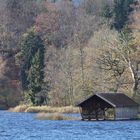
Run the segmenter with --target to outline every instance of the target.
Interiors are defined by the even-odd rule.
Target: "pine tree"
[[[23,38],[21,44],[22,56],[21,71],[21,76],[22,86],[23,90],[26,90],[28,85],[27,77],[29,70],[30,69],[32,60],[34,56],[40,47],[42,48],[43,44],[42,46],[43,43],[39,36],[35,35],[33,31],[31,31],[27,32],[27,33],[23,35]]]
[[[107,4],[106,3],[103,7],[101,14],[102,16],[108,19],[112,17],[112,11],[111,7]]]
[[[41,50],[40,48],[37,53],[35,55],[32,60],[30,71],[28,76],[29,86],[28,84],[29,93],[30,93],[29,95],[30,99],[33,104],[36,104],[35,99],[35,95],[41,91],[41,89],[43,82],[43,78],[44,74],[43,69],[44,65],[43,67],[42,62],[45,61],[41,58],[42,56],[40,49]]]
[[[39,36],[35,34],[34,33],[33,31],[29,31],[28,33],[23,36],[23,40],[21,44],[22,54],[21,74],[21,78],[23,90],[26,90],[28,94],[29,98],[33,105],[34,103],[35,105],[35,94],[36,94],[41,91],[41,87],[43,83],[44,75],[44,47],[43,42]]]
[[[132,9],[130,6],[133,2],[133,0],[114,0],[114,10],[113,8],[114,21],[113,25],[115,28],[116,29],[120,31],[127,23],[128,19],[129,13]]]

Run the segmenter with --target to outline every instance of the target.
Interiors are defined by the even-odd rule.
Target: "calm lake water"
[[[35,115],[36,114],[16,113],[12,113],[1,111],[0,112],[0,140],[140,140],[140,121],[120,121],[112,122],[114,121],[103,122],[105,121],[99,122],[93,122],[73,121],[44,121],[36,120],[34,119]]]

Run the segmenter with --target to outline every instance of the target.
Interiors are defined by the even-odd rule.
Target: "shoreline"
[[[19,113],[17,112],[33,113],[43,113],[41,112],[46,113],[63,113],[72,114],[70,113],[75,114],[80,113],[79,109],[78,107],[70,106],[58,107],[44,106],[36,106],[22,105],[18,105],[18,106],[11,108],[10,108],[6,111],[11,112],[15,112]]]

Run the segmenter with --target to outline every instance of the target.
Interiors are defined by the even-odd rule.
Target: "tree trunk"
[[[135,79],[135,81],[133,85],[133,98],[135,98],[138,94],[139,88],[138,90],[139,81]]]
[[[83,47],[80,46],[80,57],[81,69],[82,82],[84,86],[84,60],[83,56],[84,50],[83,52]]]
[[[86,98],[85,91],[84,93],[85,87],[85,82],[84,69],[84,51],[82,46],[80,46],[80,61],[81,71],[82,85],[83,97]]]
[[[73,88],[73,79],[71,71],[70,74],[70,87],[71,99],[71,104],[74,105],[74,101]]]
[[[140,79],[138,75],[138,65],[137,65],[135,70],[134,67],[135,66],[133,66],[131,61],[129,61],[129,67],[131,74],[133,82],[133,89],[132,87],[133,94],[133,98],[135,98],[137,96],[139,88],[138,89],[139,83],[139,81]]]

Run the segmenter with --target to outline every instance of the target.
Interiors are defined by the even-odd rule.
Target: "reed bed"
[[[35,117],[35,119],[42,120],[79,120],[79,118],[67,116],[63,115],[65,114],[57,113],[38,113]]]
[[[79,108],[71,106],[59,107],[44,106],[33,106],[23,105],[19,105],[19,106],[12,108],[9,109],[10,112],[20,112],[35,113],[43,113],[41,112],[48,113],[67,113],[65,114],[74,113],[79,113]]]
[[[13,108],[9,108],[9,110],[7,111],[12,112],[25,112],[27,109],[28,108],[30,107],[26,105],[20,105],[18,106],[17,106]]]

